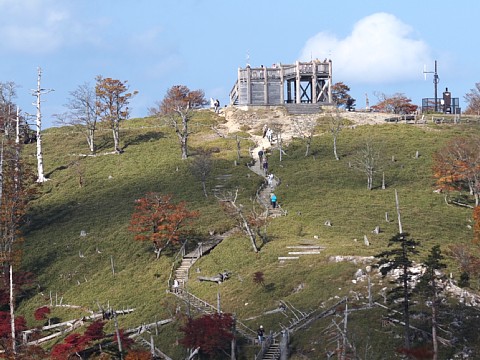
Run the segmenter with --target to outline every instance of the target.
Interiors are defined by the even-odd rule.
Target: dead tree
[[[333,149],[334,155],[336,160],[340,160],[340,159],[337,152],[337,139],[339,134],[343,128],[345,124],[344,118],[340,117],[338,110],[337,110],[334,115],[332,114],[331,113],[328,117],[329,123],[329,130],[332,135],[333,139]]]
[[[287,153],[283,150],[283,145],[282,132],[283,134],[282,124],[278,123],[275,122],[270,125],[272,131],[275,136],[276,140],[276,144],[275,148],[278,149],[279,153],[279,160],[281,163],[282,159],[282,155]]]
[[[312,141],[315,131],[317,124],[317,120],[313,118],[307,118],[294,118],[293,122],[295,133],[299,136],[304,140],[306,144],[306,148],[305,157],[309,155],[310,150]]]
[[[256,244],[256,234],[249,221],[244,209],[243,205],[237,203],[238,191],[238,187],[234,193],[230,192],[226,192],[222,194],[216,195],[218,199],[223,206],[225,211],[239,222],[240,226],[245,232],[248,236],[251,242],[252,248],[256,254],[259,250]]]
[[[372,191],[373,187],[373,180],[374,174],[380,170],[380,154],[376,147],[372,143],[371,141],[367,140],[364,147],[357,152],[353,159],[351,163],[353,168],[365,174],[367,178],[367,189]]]
[[[229,278],[231,274],[229,271],[225,271],[223,272],[217,274],[217,275],[210,277],[203,276],[199,276],[198,279],[200,281],[206,281],[215,282],[219,284],[223,282]]]
[[[246,137],[242,137],[237,134],[230,136],[227,135],[222,133],[219,129],[214,126],[209,127],[220,137],[226,139],[234,139],[236,143],[237,160],[241,160],[241,141],[244,140],[251,140],[251,139]]]
[[[213,162],[211,158],[211,154],[205,151],[201,151],[193,160],[190,165],[190,171],[197,179],[201,181],[203,192],[205,197],[209,197],[206,189],[206,182],[212,170],[213,166]]]
[[[42,126],[41,103],[41,95],[54,91],[51,89],[41,89],[41,76],[42,72],[41,68],[38,68],[37,85],[37,89],[32,91],[32,95],[36,97],[36,125],[37,155],[36,153],[37,161],[37,165],[38,175],[37,182],[42,183],[47,181],[44,172],[43,158],[42,145],[41,130]]]

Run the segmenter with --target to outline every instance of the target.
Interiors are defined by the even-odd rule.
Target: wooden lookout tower
[[[239,106],[260,105],[309,104],[327,105],[332,103],[332,60],[327,60],[321,61],[317,59],[309,62],[301,62],[297,61],[294,65],[275,64],[270,67],[251,68],[248,64],[244,69],[238,68],[238,78],[230,93],[230,104]]]

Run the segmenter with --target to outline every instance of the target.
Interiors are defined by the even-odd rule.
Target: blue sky
[[[460,107],[465,108],[464,95],[480,81],[480,68],[478,61],[477,27],[480,2],[472,0],[461,0],[446,3],[427,0],[354,0],[334,1],[314,0],[294,1],[246,0],[240,1],[218,0],[0,0],[0,81],[14,81],[18,86],[17,102],[25,112],[35,113],[31,92],[36,86],[37,66],[43,69],[42,87],[56,90],[44,96],[42,106],[44,127],[52,126],[52,114],[64,112],[69,92],[87,81],[94,85],[96,75],[128,81],[131,89],[140,92],[131,102],[132,116],[146,116],[150,107],[163,98],[167,89],[178,84],[205,91],[206,96],[220,99],[222,105],[228,103],[228,95],[236,79],[238,67],[245,67],[247,60],[253,66],[269,66],[274,63],[288,64],[303,60],[331,58],[333,62],[333,81],[348,84],[359,108],[365,107],[365,93],[369,96],[371,106],[377,102],[376,94],[404,93],[420,106],[423,97],[433,97],[433,78],[430,73],[424,81],[423,68],[433,72],[434,59],[438,61],[439,95],[447,86],[454,97],[460,98]]]

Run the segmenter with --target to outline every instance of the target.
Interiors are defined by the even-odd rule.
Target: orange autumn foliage
[[[436,184],[440,189],[448,191],[456,190],[459,191],[466,191],[473,195],[477,206],[480,192],[480,136],[472,136],[468,137],[458,137],[453,139],[435,153],[433,157],[434,161],[433,169],[436,180]]]
[[[131,218],[129,230],[135,234],[134,238],[138,241],[148,241],[152,243],[158,259],[162,250],[169,245],[174,245],[178,243],[185,232],[184,230],[190,220],[197,217],[199,212],[187,210],[185,201],[177,204],[173,203],[171,195],[161,195],[153,192],[147,194],[142,198],[136,200],[135,210]]]

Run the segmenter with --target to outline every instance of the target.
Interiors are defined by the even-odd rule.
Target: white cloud
[[[377,13],[364,18],[355,24],[350,35],[340,40],[335,35],[325,32],[321,32],[308,40],[301,53],[300,60],[304,61],[313,58],[332,58],[335,82],[340,81],[347,83],[353,82],[370,83],[389,83],[397,81],[406,81],[420,77],[424,64],[431,63],[428,45],[421,40],[412,37],[413,30],[410,26],[402,22],[393,15],[385,13]]]
[[[7,54],[14,52],[26,54],[44,54],[53,52],[64,46],[74,43],[98,43],[98,36],[92,31],[91,26],[83,23],[74,4],[52,0],[0,0],[0,37],[2,41],[0,52]]]

